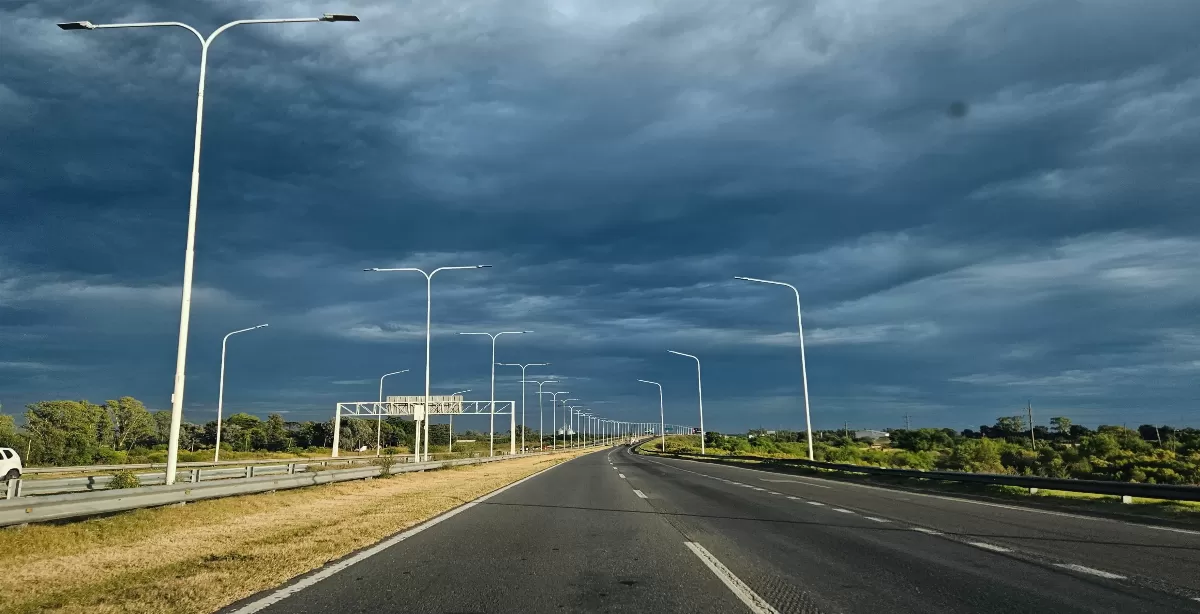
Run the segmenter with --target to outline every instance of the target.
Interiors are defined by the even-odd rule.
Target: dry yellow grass
[[[176,613],[209,612],[310,570],[484,494],[574,456],[574,453],[501,462],[446,471],[400,474],[388,479],[343,483],[195,503],[187,506],[144,510],[59,526],[37,525],[0,531],[0,552],[4,553],[5,574],[0,574],[0,612]]]

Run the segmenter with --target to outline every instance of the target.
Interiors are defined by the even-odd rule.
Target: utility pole
[[[905,416],[906,430],[911,430],[911,425],[910,414],[906,412]]]
[[[844,427],[845,437],[850,440],[850,436],[848,426],[848,421],[844,423]]]
[[[1027,412],[1029,423],[1030,434],[1031,442],[1031,449],[1036,450],[1036,441],[1034,433],[1034,426],[1031,405],[1031,401],[1027,401]]]

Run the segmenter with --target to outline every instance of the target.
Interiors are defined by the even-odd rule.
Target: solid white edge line
[[[565,461],[546,468],[510,484],[493,491],[402,532],[352,556],[303,578],[294,583],[279,589],[264,597],[231,611],[229,614],[253,614],[279,602],[351,566],[375,555],[393,546],[508,490],[566,463]]]
[[[746,605],[753,614],[779,614],[777,610],[764,600],[701,545],[695,542],[683,542],[731,591],[734,595]]]
[[[972,541],[967,541],[966,544],[991,551],[1003,553],[1011,552],[1011,549],[996,545],[984,542]]]
[[[648,498],[643,492],[637,489],[632,490],[639,498],[646,499]]]
[[[807,503],[811,505],[818,506],[824,506],[825,504],[820,502],[812,501],[808,501]]]
[[[1057,567],[1083,573],[1089,574],[1108,579],[1117,580],[1125,580],[1126,576],[1116,574],[1072,563],[1070,564],[1053,564]]]
[[[833,508],[832,507],[833,511],[843,513],[850,514],[854,514],[856,513],[852,511],[847,509],[841,508]]]
[[[890,520],[876,517],[868,516],[864,516],[864,518],[865,518],[872,521],[880,523],[887,523],[891,522]]]
[[[945,535],[942,532],[922,527],[912,527],[911,529],[915,531],[924,533],[930,535]]]
[[[800,500],[800,498],[795,496],[787,496],[788,499],[793,500]]]

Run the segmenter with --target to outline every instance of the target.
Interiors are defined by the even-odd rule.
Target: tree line
[[[169,410],[150,411],[137,399],[127,396],[99,404],[83,400],[43,401],[27,405],[20,425],[12,415],[0,414],[0,446],[16,449],[29,466],[60,466],[160,462],[165,461],[170,432],[171,414]],[[246,452],[327,453],[332,445],[334,421],[288,421],[279,413],[270,413],[265,420],[247,413],[234,413],[221,420],[221,451]],[[201,424],[182,422],[180,430],[180,460],[184,462],[211,460],[216,443],[216,420]],[[343,450],[376,446],[376,419],[342,417],[339,445]],[[380,426],[380,443],[392,453],[411,450],[414,440],[413,421],[394,416],[384,418]],[[430,448],[448,446],[451,436],[449,424],[430,424],[429,437]],[[456,434],[458,438],[486,441],[488,435],[471,429]],[[526,429],[527,445],[536,445],[537,432]],[[507,432],[502,438],[497,432],[496,442],[508,442]]]
[[[1135,428],[1105,424],[1093,430],[1073,422],[1067,417],[1052,417],[1048,426],[1034,425],[1031,435],[1025,416],[1002,416],[992,425],[958,431],[949,428],[889,429],[889,437],[881,441],[857,439],[848,431],[814,431],[814,456],[817,460],[879,466],[928,470],[947,470],[1170,484],[1200,484],[1200,429],[1144,424]],[[807,457],[806,434],[802,431],[755,431],[742,436],[728,436],[713,432],[706,433],[706,445],[716,453],[789,457]]]

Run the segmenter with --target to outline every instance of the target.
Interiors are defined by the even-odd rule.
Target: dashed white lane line
[[[878,523],[887,523],[891,522],[890,520],[876,517],[869,516],[865,516],[863,517],[867,519]]]
[[[769,494],[778,496],[782,496],[782,493],[773,491],[767,491]]]
[[[1126,579],[1126,576],[1115,574],[1076,564],[1055,564],[1056,567],[1097,576],[1108,579],[1117,580],[1122,580]]]
[[[648,498],[642,491],[635,489],[634,488],[634,493],[640,498],[646,499]]]
[[[812,501],[808,501],[807,503],[811,505],[818,506],[824,506],[825,504],[820,502]]]
[[[619,473],[618,476],[622,479],[626,479],[626,476],[623,474]]]
[[[967,541],[966,544],[980,548],[996,552],[1005,553],[1012,552],[1011,549],[996,545],[984,542],[971,541]]]
[[[799,497],[791,496],[786,497],[791,500],[800,500],[800,498]]]
[[[777,610],[765,601],[702,546],[695,542],[685,542],[685,544],[750,610],[754,614],[779,614]]]
[[[851,514],[855,514],[856,513],[852,511],[847,509],[841,508],[832,508],[834,512],[835,511],[841,513]]]
[[[765,482],[784,483],[789,483],[828,489],[831,487],[825,485],[817,484],[807,481],[792,479],[777,479],[761,478],[759,479]]]
[[[758,491],[765,491],[766,489],[759,487],[755,487],[751,486],[752,489]]]
[[[911,527],[912,530],[930,535],[943,535],[943,533],[935,530],[929,529],[922,527]]]

